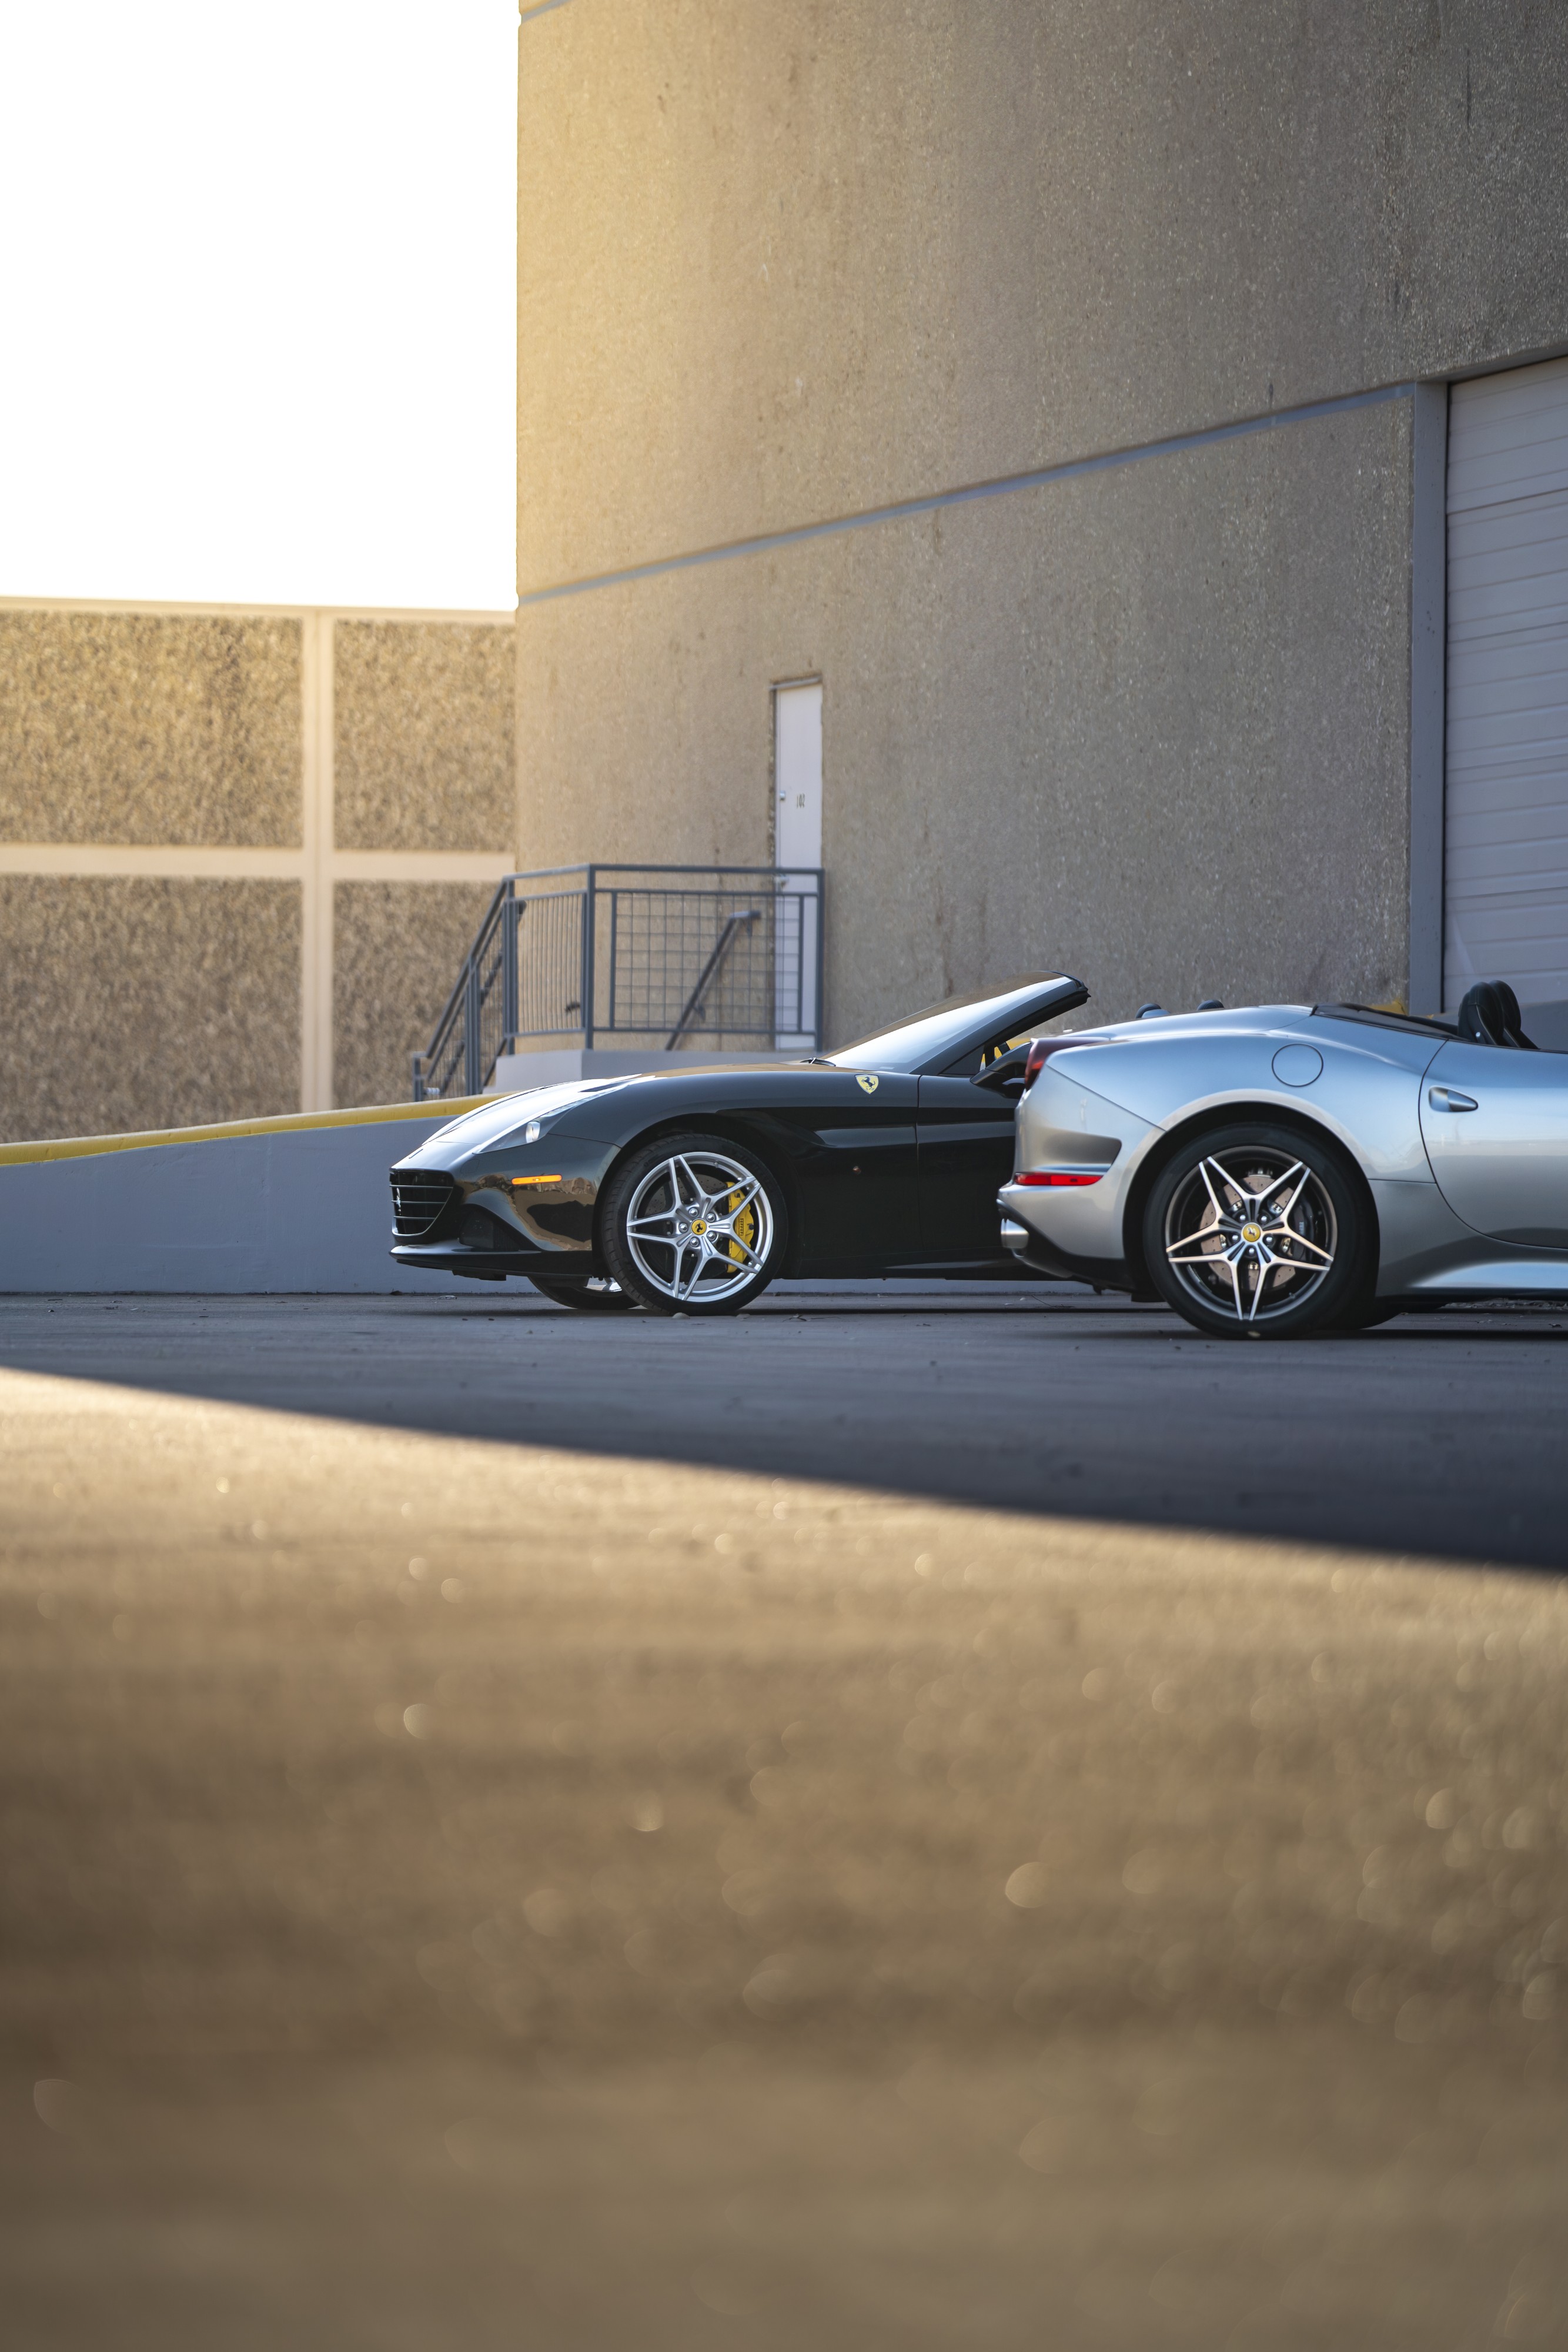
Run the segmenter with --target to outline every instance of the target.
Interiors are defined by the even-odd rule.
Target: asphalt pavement
[[[521,1285],[473,1295],[343,1299],[10,1298],[0,1302],[0,1363],[413,1430],[816,1478],[1009,1508],[1557,1569],[1568,1567],[1568,1313],[1562,1308],[1453,1309],[1399,1320],[1358,1337],[1292,1344],[1210,1342],[1168,1312],[1059,1287],[887,1285],[780,1287],[734,1320],[587,1316],[555,1307]]]
[[[1568,2339],[1562,2191],[1568,2135],[1568,1591],[1562,1579],[1562,1317],[1447,1314],[1316,1347],[1212,1346],[1154,1311],[1009,1289],[775,1294],[736,1324],[585,1319],[529,1297],[0,1301],[0,2294],[20,2352],[1479,2352]]]

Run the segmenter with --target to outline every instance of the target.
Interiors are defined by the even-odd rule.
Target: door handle
[[[1435,1086],[1428,1089],[1428,1103],[1431,1108],[1439,1112],[1468,1112],[1476,1110],[1479,1107],[1475,1099],[1460,1092],[1446,1087]]]

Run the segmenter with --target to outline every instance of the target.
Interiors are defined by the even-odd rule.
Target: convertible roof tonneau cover
[[[1342,1020],[1430,1034],[1442,1038],[1454,1038],[1459,1034],[1456,1025],[1434,1016],[1397,1013],[1388,1008],[1349,1003],[1315,1003],[1312,1009],[1312,1017]]]

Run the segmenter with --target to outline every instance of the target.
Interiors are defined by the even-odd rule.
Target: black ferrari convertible
[[[409,1269],[489,1281],[521,1275],[551,1299],[580,1308],[710,1315],[738,1311],[777,1277],[1020,1275],[1001,1244],[997,1192],[1013,1172],[1014,1119],[1030,1037],[1044,1023],[1085,1003],[1089,992],[1071,976],[1031,974],[928,1008],[834,1053],[800,1061],[671,1068],[509,1094],[457,1118],[393,1168],[394,1259]]]

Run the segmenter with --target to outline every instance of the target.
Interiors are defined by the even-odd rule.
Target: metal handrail
[[[664,1041],[665,1051],[699,1034],[762,1040],[802,1052],[821,1050],[823,967],[821,869],[592,864],[508,875],[498,884],[426,1047],[412,1056],[414,1101],[482,1092],[492,1081],[497,1062],[527,1041],[580,1039],[585,1048],[608,1036]]]
[[[727,917],[718,940],[708,958],[666,1044],[666,1050],[674,1050],[693,1027],[704,1003],[709,986],[722,967],[725,959],[741,930],[759,919],[758,910],[750,909]]]

